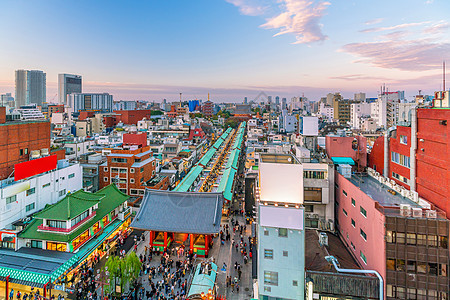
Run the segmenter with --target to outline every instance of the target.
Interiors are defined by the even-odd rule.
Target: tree
[[[152,110],[151,112],[151,116],[163,115],[165,113],[159,110]]]
[[[106,287],[106,292],[115,292],[115,286],[119,283],[122,291],[127,284],[132,282],[138,278],[141,268],[141,263],[135,252],[130,252],[123,258],[116,256],[110,256],[105,264],[108,268],[109,273],[111,278],[110,285]]]
[[[225,121],[225,127],[237,128],[238,124],[238,121],[234,118],[230,118]]]

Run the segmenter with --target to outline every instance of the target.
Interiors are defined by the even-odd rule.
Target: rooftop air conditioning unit
[[[401,216],[406,217],[410,217],[411,213],[411,206],[407,204],[401,204],[400,207],[400,212]]]
[[[420,208],[412,208],[412,216],[415,218],[421,218],[422,216],[422,209]]]
[[[49,149],[47,148],[42,149],[40,150],[40,154],[43,156],[48,156],[49,154]]]
[[[35,159],[40,157],[40,151],[38,150],[33,150],[30,155],[31,157],[31,159]]]
[[[319,244],[322,246],[328,246],[328,235],[324,232],[320,232],[319,235]]]
[[[427,210],[426,213],[426,217],[429,218],[437,218],[437,212],[434,210]]]

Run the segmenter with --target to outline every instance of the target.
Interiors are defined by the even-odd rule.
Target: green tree
[[[142,265],[140,261],[135,252],[130,252],[123,258],[116,256],[110,256],[107,261],[105,265],[108,269],[110,280],[110,285],[105,288],[107,292],[115,292],[115,286],[120,285],[122,291],[125,286],[129,283],[131,283],[138,278]]]
[[[165,113],[159,110],[152,110],[151,112],[151,116],[163,115]]]
[[[229,127],[233,128],[237,128],[238,124],[238,121],[237,120],[233,118],[230,118],[226,120],[224,126],[225,124],[225,128]]]

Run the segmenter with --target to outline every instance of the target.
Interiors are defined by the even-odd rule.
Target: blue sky
[[[304,94],[314,101],[329,92],[341,91],[347,98],[360,90],[374,97],[381,83],[385,83],[393,90],[406,90],[408,97],[416,94],[419,89],[429,93],[439,89],[441,82],[441,63],[445,58],[450,65],[450,1],[444,0],[349,1],[263,0],[121,1],[19,1],[1,0],[0,5],[0,35],[2,42],[0,49],[0,93],[14,92],[14,69],[39,69],[47,72],[47,98],[51,101],[57,93],[57,73],[79,74],[83,76],[85,92],[111,92],[115,99],[176,100],[181,91],[185,98],[205,98],[209,91],[214,101],[240,101],[245,95],[251,100],[261,91],[282,97],[298,96]]]

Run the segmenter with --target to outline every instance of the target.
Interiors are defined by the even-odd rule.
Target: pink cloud
[[[367,33],[372,32],[376,32],[393,30],[402,29],[416,26],[420,26],[422,25],[431,23],[430,21],[426,21],[424,22],[410,23],[406,23],[388,27],[377,27],[365,29],[364,29],[359,32]]]
[[[256,0],[226,0],[226,2],[230,3],[238,7],[241,14],[251,16],[258,16],[264,14],[267,8],[267,6],[261,5],[263,4]]]

